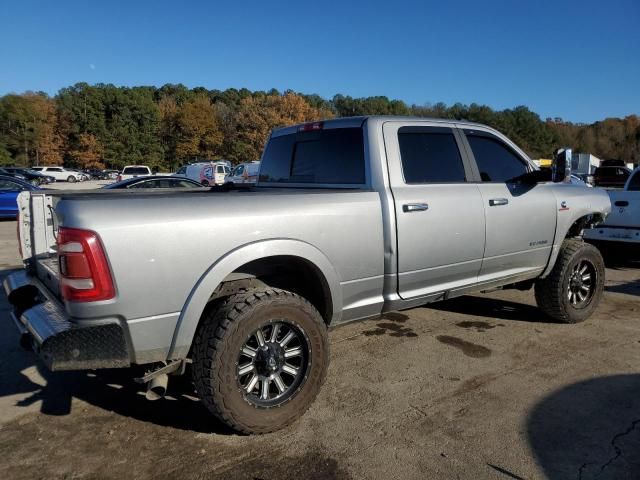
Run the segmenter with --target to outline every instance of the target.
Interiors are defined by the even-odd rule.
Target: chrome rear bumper
[[[128,367],[130,363],[124,331],[118,323],[103,323],[90,326],[79,326],[70,319],[63,306],[36,277],[29,275],[25,269],[6,276],[3,285],[9,301],[15,309],[9,314],[21,335],[21,344],[30,344],[51,371]]]

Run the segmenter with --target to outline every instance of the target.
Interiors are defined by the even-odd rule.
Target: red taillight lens
[[[316,131],[324,129],[323,128],[323,122],[319,121],[321,122],[317,122],[307,123],[298,127],[298,132]]]
[[[60,279],[62,296],[68,301],[81,302],[89,302],[112,299],[115,295],[115,290],[108,263],[100,240],[97,234],[91,231],[78,229],[61,227],[58,232],[57,242]]]

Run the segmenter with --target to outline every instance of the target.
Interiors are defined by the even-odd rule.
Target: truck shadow
[[[482,317],[494,319],[541,323],[548,323],[552,321],[536,307],[521,303],[481,296],[464,296],[445,301],[426,305],[425,308],[456,313],[464,314],[477,317]]]
[[[73,400],[77,399],[105,410],[138,420],[168,427],[203,433],[231,434],[231,430],[216,420],[199,401],[188,377],[173,377],[170,381],[167,396],[161,400],[149,401],[144,397],[145,389],[132,380],[137,373],[128,369],[68,372],[51,372],[40,366],[34,353],[24,351],[24,355],[32,359],[32,362],[22,362],[21,367],[36,365],[38,372],[45,380],[44,386],[32,381],[16,367],[3,372],[3,380],[0,384],[0,397],[19,394],[29,394],[24,398],[16,402],[15,407],[26,407],[40,402],[40,412],[47,415],[62,416],[70,414],[74,406]]]
[[[133,378],[142,372],[131,369],[67,372],[50,372],[40,364],[36,355],[20,348],[18,334],[8,317],[10,307],[3,292],[0,299],[0,396],[5,416],[19,415],[23,406],[25,411],[33,411],[32,406],[38,405],[40,412],[47,415],[62,416],[70,414],[74,406],[73,400],[78,399],[108,411],[154,424],[203,433],[232,433],[229,429],[214,418],[198,400],[188,375],[170,378],[169,390],[165,398],[154,402],[146,400],[144,387],[134,382]],[[4,397],[18,398],[12,406]],[[5,271],[0,273],[0,281],[4,275]]]
[[[546,478],[553,480],[571,478],[581,479],[638,478],[640,468],[640,374],[630,374],[594,378],[567,386],[550,394],[534,406],[527,419],[527,435],[532,451]]]

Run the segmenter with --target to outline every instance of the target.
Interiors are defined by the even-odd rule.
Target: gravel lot
[[[169,397],[154,403],[146,401],[127,371],[78,372],[50,374],[40,367],[34,355],[17,347],[17,336],[5,313],[9,308],[3,293],[0,300],[0,478],[112,478],[293,479],[358,478],[421,479],[430,478],[495,479],[640,478],[640,263],[630,262],[608,268],[605,298],[595,316],[581,325],[549,324],[533,305],[533,292],[508,291],[469,296],[336,328],[330,333],[332,353],[328,378],[316,403],[302,419],[282,432],[249,438],[232,434],[214,421],[199,403],[186,380],[170,384]],[[19,263],[16,255],[15,222],[0,222],[0,277]],[[55,186],[88,187],[88,183]]]

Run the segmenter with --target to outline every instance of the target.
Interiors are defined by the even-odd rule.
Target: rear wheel
[[[566,323],[578,323],[589,318],[600,302],[604,286],[605,271],[604,262],[598,249],[591,245],[582,241],[573,239],[564,241],[553,269],[547,278],[537,281],[535,287],[535,295],[538,306],[548,315],[558,321]]]
[[[229,298],[216,310],[206,314],[194,341],[193,360],[193,375],[196,388],[203,402],[216,417],[237,431],[244,433],[266,433],[280,429],[292,423],[307,410],[317,395],[325,378],[328,364],[328,351],[326,325],[316,309],[302,297],[284,290],[266,288],[235,295]]]
[[[69,177],[68,175],[67,182],[71,183],[75,183],[76,182],[76,178],[74,176],[70,175]]]

